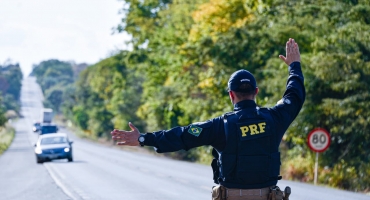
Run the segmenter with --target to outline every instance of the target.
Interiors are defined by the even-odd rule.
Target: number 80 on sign
[[[316,128],[309,133],[307,140],[309,148],[313,151],[318,152],[323,152],[329,147],[330,143],[330,136],[328,132],[325,129],[321,128]]]

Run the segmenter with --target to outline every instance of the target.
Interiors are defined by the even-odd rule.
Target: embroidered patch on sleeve
[[[189,129],[188,130],[189,133],[197,137],[199,136],[202,131],[202,128],[201,128],[197,126],[191,125]]]

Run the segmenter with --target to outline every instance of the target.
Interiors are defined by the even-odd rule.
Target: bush
[[[304,182],[312,182],[314,177],[314,164],[313,159],[312,159],[310,154],[305,155],[307,156],[299,155],[295,156],[291,158],[286,158],[286,159],[282,161],[282,170],[281,168],[282,173],[281,173],[284,179],[292,180],[296,180]]]
[[[0,154],[2,154],[10,145],[14,137],[15,133],[15,132],[14,128],[9,127],[5,127],[1,128],[0,126]]]

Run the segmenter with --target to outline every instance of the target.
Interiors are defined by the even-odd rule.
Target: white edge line
[[[50,164],[44,164],[45,167],[49,173],[52,178],[55,182],[62,190],[67,196],[74,200],[75,200],[79,199],[77,198],[73,195],[71,191],[68,190],[66,186],[61,182],[63,181],[60,181],[56,174],[56,172],[53,172],[53,171],[49,165]]]

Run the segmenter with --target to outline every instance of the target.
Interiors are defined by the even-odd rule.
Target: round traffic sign
[[[312,150],[316,152],[323,152],[329,147],[330,143],[330,136],[328,132],[325,129],[321,128],[316,128],[310,132],[307,139],[308,145],[310,148]]]

